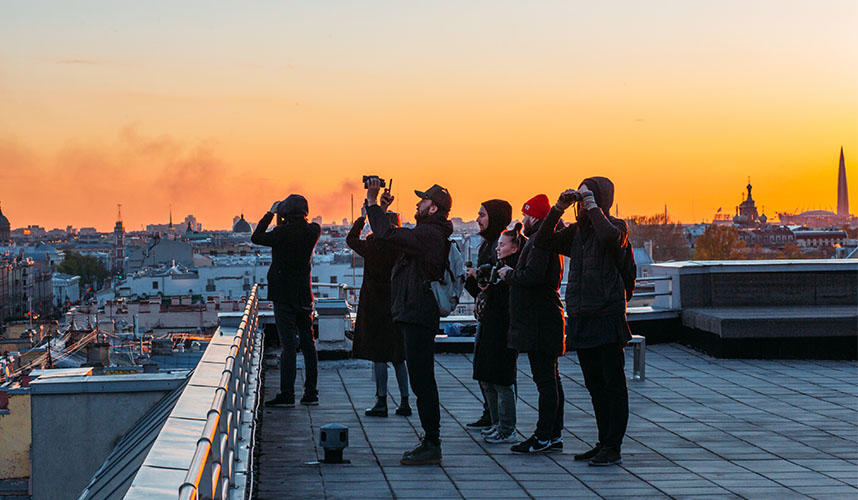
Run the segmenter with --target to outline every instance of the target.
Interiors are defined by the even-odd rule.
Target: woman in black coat
[[[516,417],[514,384],[516,377],[516,363],[518,352],[508,346],[509,314],[509,287],[505,282],[496,277],[487,284],[480,284],[481,291],[477,299],[478,305],[477,313],[480,321],[480,332],[475,345],[473,378],[479,382],[485,396],[494,429],[486,435],[485,440],[490,443],[507,443],[517,441],[515,434]],[[500,237],[496,249],[498,260],[497,267],[515,267],[525,238],[519,232],[521,225],[517,224],[514,230],[504,231]]]
[[[354,334],[353,347],[354,357],[373,361],[376,384],[376,404],[364,412],[368,416],[388,416],[387,397],[388,362],[393,363],[401,398],[400,405],[396,411],[397,415],[409,416],[412,412],[409,403],[408,376],[404,358],[404,351],[402,334],[392,319],[391,310],[391,272],[399,253],[389,245],[378,241],[370,234],[364,239],[359,238],[367,219],[363,214],[354,224],[346,238],[347,245],[364,259],[364,275],[361,288]],[[387,212],[392,224],[399,227],[399,215],[393,212]]]

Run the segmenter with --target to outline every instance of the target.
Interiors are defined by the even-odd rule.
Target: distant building
[[[62,273],[55,273],[52,278],[52,287],[54,300],[57,307],[61,307],[77,303],[80,299],[80,276],[76,276]]]
[[[6,216],[2,212],[2,208],[0,205],[0,242],[6,242],[11,240],[11,235],[10,222]]]
[[[849,212],[849,205],[844,153],[841,147],[838,168],[837,201],[837,213],[826,210],[812,210],[803,212],[798,214],[792,213],[779,213],[778,215],[780,220],[783,224],[805,226],[812,228],[841,227],[845,225],[853,226],[858,225],[858,218],[852,216]]]
[[[20,257],[0,257],[0,321],[24,319],[28,311],[41,315],[50,314],[53,308],[52,269],[48,261],[36,261],[32,259]]]
[[[252,233],[252,229],[249,223],[245,220],[243,212],[240,217],[234,223],[232,229],[233,233]]]
[[[738,226],[743,227],[753,227],[765,225],[767,221],[766,215],[759,214],[755,205],[755,202],[752,197],[752,186],[749,181],[747,187],[747,196],[736,209],[736,214],[733,218],[733,223]]]
[[[842,230],[831,230],[827,231],[819,230],[797,230],[793,232],[796,244],[801,248],[819,248],[839,246],[845,245],[848,239],[847,233]]]
[[[145,267],[157,267],[160,265],[170,265],[174,263],[183,266],[191,266],[194,264],[192,247],[188,242],[157,237],[152,239],[144,246],[135,248],[129,253],[125,270],[127,274],[134,273]]]
[[[113,232],[114,246],[113,259],[111,269],[114,274],[123,274],[124,270],[126,254],[125,249],[125,230],[121,214],[121,206],[119,206],[117,219]]]

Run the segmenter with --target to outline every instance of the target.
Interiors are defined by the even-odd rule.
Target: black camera
[[[380,187],[384,188],[385,186],[386,188],[386,183],[384,179],[383,179],[378,176],[372,175],[366,176],[368,175],[364,175],[362,179],[363,179],[364,189],[368,188],[368,183],[373,180],[377,180],[376,179],[380,181]]]
[[[487,286],[491,284],[495,284],[499,281],[498,268],[487,263],[478,267],[476,273],[477,284],[482,287]]]
[[[562,194],[560,198],[564,202],[571,204],[575,202],[579,202],[583,200],[582,195],[578,191],[574,191],[571,193],[566,193]]]

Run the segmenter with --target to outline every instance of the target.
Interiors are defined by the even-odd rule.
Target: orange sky
[[[621,216],[657,213],[667,204],[670,215],[685,222],[709,220],[719,207],[731,213],[751,175],[756,201],[768,213],[836,206],[837,155],[845,146],[852,212],[858,211],[858,9],[854,2],[813,2],[727,2],[707,6],[676,2],[630,6],[621,1],[584,6],[568,2],[475,2],[466,9],[451,1],[415,6],[376,3],[280,3],[249,10],[241,4],[197,4],[138,6],[89,1],[68,13],[61,2],[14,5],[0,21],[0,205],[15,227],[36,224],[49,228],[70,225],[111,229],[121,202],[127,229],[165,221],[171,203],[175,221],[192,212],[206,228],[227,228],[241,211],[257,220],[275,200],[297,191],[309,197],[311,213],[327,220],[349,217],[349,194],[362,199],[359,183],[362,173],[394,177],[401,210],[409,219],[416,199],[410,191],[438,182],[448,187],[454,199],[453,215],[473,219],[482,200],[505,197],[517,208],[532,195],[544,191],[551,199],[586,176],[603,175],[615,180]]]

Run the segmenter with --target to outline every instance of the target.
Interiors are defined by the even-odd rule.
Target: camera
[[[582,196],[579,192],[575,191],[571,193],[566,193],[562,194],[560,198],[563,202],[571,204],[575,202],[579,202],[583,200]]]
[[[385,188],[386,184],[385,180],[375,175],[364,175],[362,178],[365,190],[367,187],[368,189],[368,183],[373,180],[377,180],[376,179],[380,181],[380,187]]]
[[[487,263],[482,265],[477,268],[476,275],[477,282],[479,286],[487,286],[491,284],[495,284],[499,281],[498,268]]]

